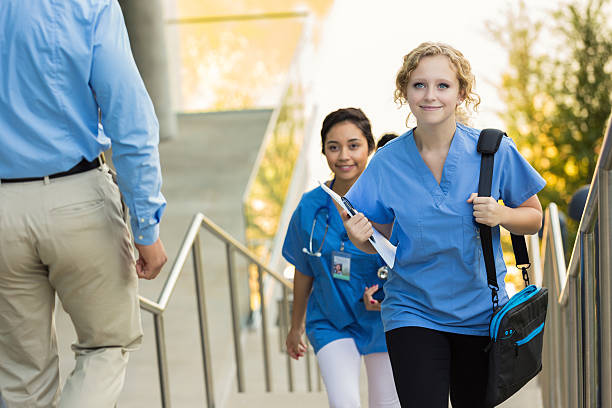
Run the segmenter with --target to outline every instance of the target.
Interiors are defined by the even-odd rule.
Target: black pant
[[[488,370],[488,354],[484,350],[490,339],[486,336],[474,336],[449,333],[418,327],[402,327],[386,332],[386,341],[391,362],[395,384],[402,408],[448,408],[449,389],[452,408],[489,408],[484,403]]]

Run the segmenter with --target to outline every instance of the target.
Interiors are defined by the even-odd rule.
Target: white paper
[[[392,245],[379,231],[373,228],[373,234],[369,241],[385,262],[391,269],[392,267],[393,269],[396,251],[396,246]],[[341,198],[342,197],[329,188],[326,184],[319,181],[319,183],[325,192],[331,196],[334,201],[352,217],[351,213],[345,205]]]

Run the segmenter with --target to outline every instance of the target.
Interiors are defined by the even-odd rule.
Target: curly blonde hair
[[[394,92],[394,101],[401,106],[407,104],[407,90],[410,77],[412,73],[416,68],[423,57],[442,55],[448,57],[456,72],[459,85],[460,94],[464,100],[466,106],[475,112],[480,102],[480,96],[473,91],[475,83],[475,79],[468,61],[462,53],[453,47],[447,44],[435,42],[424,42],[404,56],[402,66],[399,71],[396,78],[396,88]],[[458,106],[457,111],[459,118],[469,117],[468,113]]]

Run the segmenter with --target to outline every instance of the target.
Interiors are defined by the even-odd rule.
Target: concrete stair
[[[264,393],[256,392],[242,394],[232,394],[224,407],[231,408],[258,407],[275,408],[301,408],[324,407],[328,406],[326,394],[322,392],[309,393],[305,392],[297,392],[293,393],[283,392]]]

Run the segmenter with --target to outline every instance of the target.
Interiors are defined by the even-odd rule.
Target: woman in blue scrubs
[[[480,100],[472,90],[474,81],[469,62],[459,51],[445,44],[424,43],[406,55],[396,79],[395,100],[408,105],[417,122],[417,126],[386,145],[375,154],[366,170],[347,193],[347,197],[360,213],[350,219],[343,213],[345,226],[353,243],[365,252],[372,253],[373,249],[367,240],[374,227],[388,237],[392,229],[399,242],[394,267],[385,286],[385,298],[382,304],[382,316],[397,390],[402,407],[448,408],[449,393],[453,408],[485,408],[488,362],[488,327],[493,309],[476,222],[493,227],[493,240],[499,289],[499,305],[509,300],[504,288],[505,267],[499,236],[499,225],[516,234],[533,234],[541,227],[542,209],[536,194],[544,187],[545,181],[523,158],[510,138],[504,137],[495,156],[491,197],[477,197],[481,157],[476,148],[480,131],[456,122],[463,104],[476,107]]]
[[[360,406],[359,379],[362,355],[367,371],[369,404],[370,408],[399,407],[386,347],[379,302],[374,298],[376,290],[384,284],[377,276],[378,269],[384,265],[379,255],[363,253],[350,242],[334,202],[320,186],[304,194],[293,215],[286,236],[282,252],[287,261],[295,266],[292,324],[286,340],[287,351],[295,360],[304,355],[307,346],[303,340],[304,331],[314,348],[328,396],[330,407],[355,408]],[[360,109],[348,108],[330,113],[324,120],[321,132],[322,150],[334,178],[326,184],[338,194],[344,195],[366,167],[368,157],[375,147],[369,120]]]

